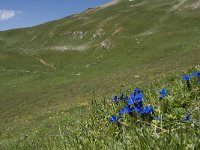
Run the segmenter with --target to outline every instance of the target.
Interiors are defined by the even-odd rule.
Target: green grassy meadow
[[[161,106],[161,102],[153,102],[155,91],[166,84],[175,91],[182,99],[186,93],[187,100],[191,98],[192,104],[184,109],[178,104],[182,115],[194,108],[197,103],[194,99],[194,95],[184,90],[184,85],[180,78],[190,67],[200,65],[200,9],[197,0],[135,0],[131,2],[127,0],[121,0],[118,4],[107,7],[88,10],[82,13],[29,28],[11,30],[0,32],[0,149],[98,149],[166,149],[169,142],[171,149],[199,149],[199,129],[189,124],[182,124],[178,127],[173,124],[166,123],[166,131],[171,126],[174,132],[174,136],[165,132],[155,132],[152,126],[141,124],[137,127],[123,127],[123,139],[117,138],[118,132],[113,124],[108,123],[110,113],[115,113],[107,107],[116,107],[109,103],[112,97],[123,92],[127,92],[137,86],[145,87],[150,99],[149,103]],[[195,84],[195,89],[199,90],[198,84]],[[155,134],[156,138],[152,139],[151,134]],[[135,145],[131,145],[130,141],[135,141]],[[155,125],[160,127],[159,122]],[[94,102],[99,104],[94,106]],[[159,144],[153,147],[155,143]],[[175,112],[171,113],[176,116]],[[176,139],[184,139],[182,141]]]

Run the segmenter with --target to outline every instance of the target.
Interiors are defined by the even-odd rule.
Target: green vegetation
[[[108,107],[110,104],[110,98],[117,93],[124,92],[125,87],[142,84],[148,86],[148,82],[154,82],[155,76],[161,78],[165,73],[173,75],[173,73],[180,74],[180,70],[186,66],[199,64],[200,56],[200,37],[199,33],[200,29],[199,23],[200,13],[196,0],[184,0],[180,1],[166,0],[137,0],[130,2],[127,0],[122,0],[120,3],[106,8],[98,8],[86,11],[80,14],[54,21],[30,28],[20,29],[0,32],[0,148],[17,149],[27,149],[36,147],[39,149],[56,149],[56,145],[60,145],[60,149],[64,148],[66,136],[86,138],[88,126],[82,133],[80,131],[86,126],[85,121],[96,128],[95,132],[100,132],[101,126],[108,137],[105,149],[107,149],[115,143],[120,148],[124,148],[121,141],[117,142],[112,137],[117,135],[113,125],[108,124],[108,114],[105,115],[109,110],[100,105],[96,111],[102,110],[101,114],[106,118],[96,120],[96,126],[92,122],[92,117],[88,116],[91,101],[97,100],[98,105],[104,99],[109,102]],[[93,141],[89,147],[94,146],[95,140],[100,140],[94,149],[102,146],[103,141],[98,138],[105,138],[99,133],[95,133],[96,137],[90,134],[91,139],[72,139],[70,146],[78,146],[76,145],[88,146],[87,140]],[[198,133],[194,128],[186,125],[181,125],[181,129],[176,131],[178,136],[187,136],[186,133],[191,133],[189,137]],[[136,135],[131,128],[129,132],[124,132],[126,138],[136,139],[142,138],[129,135]],[[145,124],[144,133],[153,133],[152,125],[148,129]],[[153,141],[149,140],[150,143],[161,142],[158,148],[162,148],[162,140],[157,140]],[[163,133],[163,140],[172,138]],[[190,143],[198,142],[194,135]],[[180,134],[185,127],[189,128],[187,132]],[[60,133],[64,133],[64,140],[61,140]],[[151,88],[148,90],[156,90],[156,85]],[[183,84],[179,83],[171,83],[177,86]],[[136,131],[140,132],[142,128],[137,128]],[[191,105],[185,111],[192,109]],[[178,141],[172,141],[173,146]],[[75,131],[67,134],[64,132]],[[126,143],[128,148],[131,143]],[[94,112],[94,117],[98,114]],[[183,145],[187,143],[187,138]],[[30,143],[34,143],[31,147]]]
[[[145,105],[153,105],[155,115],[162,119],[161,121],[157,120],[147,121],[144,119],[140,118],[138,114],[134,113],[130,115],[126,114],[123,115],[119,122],[120,126],[115,123],[109,123],[110,118],[110,114],[116,114],[117,111],[121,110],[121,107],[125,101],[120,101],[117,103],[111,101],[111,98],[105,98],[100,101],[96,101],[94,96],[89,108],[86,113],[86,109],[80,109],[80,111],[76,110],[74,115],[69,111],[70,116],[67,116],[62,113],[54,115],[55,119],[55,122],[51,122],[52,118],[48,118],[48,123],[43,128],[35,129],[33,130],[34,136],[28,137],[24,136],[15,143],[9,143],[9,149],[87,149],[193,149],[197,150],[200,146],[200,141],[199,137],[200,133],[200,108],[199,104],[200,96],[200,85],[194,77],[190,82],[192,89],[188,90],[186,82],[180,79],[180,74],[176,74],[169,77],[163,77],[148,83],[141,83],[137,85],[134,85],[144,90],[146,100],[144,100]],[[167,88],[170,94],[164,98],[159,100],[159,90],[164,87]],[[130,86],[126,86],[123,91],[119,90],[121,92],[128,95],[136,87]],[[200,67],[198,66],[182,74],[187,74],[200,69]],[[187,120],[183,123],[184,118],[191,113],[191,120]]]

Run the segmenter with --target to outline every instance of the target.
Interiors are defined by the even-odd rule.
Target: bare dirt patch
[[[110,2],[106,3],[99,7],[103,8],[114,5],[120,2],[120,0],[113,0]]]

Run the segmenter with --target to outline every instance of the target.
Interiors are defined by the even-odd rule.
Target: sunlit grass
[[[198,87],[192,87],[192,91],[188,93],[186,82],[181,81],[181,70],[187,66],[199,64],[200,57],[199,10],[190,7],[195,1],[187,1],[176,10],[168,12],[173,7],[181,1],[169,0],[165,1],[161,0],[136,0],[131,2],[123,0],[123,2],[110,7],[80,14],[73,17],[58,20],[31,28],[0,32],[0,147],[8,147],[8,149],[54,149],[58,148],[63,149],[137,149],[154,149],[165,149],[171,143],[173,149],[181,149],[180,145],[188,149],[194,149],[199,146],[197,136],[200,132],[192,125],[187,123],[173,126],[174,136],[169,133],[169,129],[165,129],[165,121],[161,122],[153,121],[153,126],[143,122],[137,122],[140,127],[129,125],[134,120],[129,116],[123,116],[122,121],[125,126],[119,130],[113,124],[109,124],[110,115],[117,115],[119,108],[110,101],[113,96],[123,94],[128,95],[137,87],[143,90],[147,99],[144,105],[153,105],[157,116],[163,118],[180,119],[198,105],[193,101],[198,94]],[[81,51],[71,50],[61,51],[52,49],[52,46],[65,46],[70,45],[74,48],[88,43],[92,45],[87,50]],[[159,101],[159,92],[164,87],[170,94],[163,102]],[[101,42],[105,40],[111,41],[110,49],[101,48]],[[100,29],[105,33],[94,39],[93,35]],[[86,33],[83,39],[76,35],[77,31]],[[161,110],[171,111],[174,116],[162,112]],[[170,103],[176,99],[178,103]]]

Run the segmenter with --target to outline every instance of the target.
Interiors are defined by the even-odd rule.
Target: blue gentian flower
[[[146,106],[146,107],[142,109],[141,113],[145,114],[149,114],[149,113],[153,112],[153,107],[151,105],[150,107]]]
[[[167,92],[166,88],[163,88],[160,92],[160,99],[162,99],[167,96],[168,96],[169,93]]]
[[[134,111],[138,113],[143,109],[135,107],[134,110]]]
[[[111,115],[111,117],[112,119],[108,121],[111,122],[118,122],[118,120],[122,117],[120,115],[116,117],[116,116]]]
[[[188,75],[184,75],[183,77],[182,75],[182,79],[186,81],[189,81],[191,78],[192,77]]]
[[[143,94],[139,93],[134,93],[136,92],[132,93],[131,94],[131,98],[133,101],[133,103],[141,102],[143,98]]]
[[[138,94],[142,93],[142,90],[141,90],[137,88],[133,91],[135,92],[131,92],[131,95],[136,96]]]
[[[135,97],[135,101],[137,102],[141,102],[143,98],[143,94],[138,93]]]
[[[200,83],[200,71],[193,73],[194,78],[195,77],[198,77],[199,81],[198,79],[198,83]]]
[[[125,110],[123,108],[121,111],[120,109],[119,115],[123,115],[125,112]]]
[[[143,105],[142,101],[138,103],[134,103],[135,108],[140,109],[144,108],[143,107]]]
[[[141,90],[137,88],[134,90],[134,93],[135,95],[143,92],[141,91],[143,90]]]
[[[128,104],[129,105],[133,105],[134,102],[133,101],[131,98],[127,98],[126,101]]]
[[[191,87],[190,80],[192,77],[193,76],[186,75],[182,76],[182,79],[188,82],[186,82],[188,90],[192,91],[191,90]]]
[[[191,113],[187,115],[182,121],[184,123],[188,122],[188,121],[197,126],[199,126],[199,124],[194,120],[193,120],[191,116],[192,114]]]
[[[128,106],[126,106],[124,107],[125,113],[130,114],[128,113],[132,112],[132,109]]]
[[[184,122],[191,121],[191,114],[187,115],[182,121],[183,122],[186,123]]]
[[[200,79],[200,71],[193,73],[194,78],[195,77],[199,77]]]
[[[143,105],[142,101],[138,103],[134,103],[134,107],[135,106],[133,110],[138,113],[143,109]]]
[[[130,97],[134,102],[135,99],[135,94],[131,92]]]
[[[124,107],[121,111],[120,109],[119,115],[121,115],[125,113],[128,114],[133,111],[132,110],[129,106],[124,106]]]
[[[113,99],[112,97],[112,101],[117,102],[119,101],[119,99],[116,95]]]

